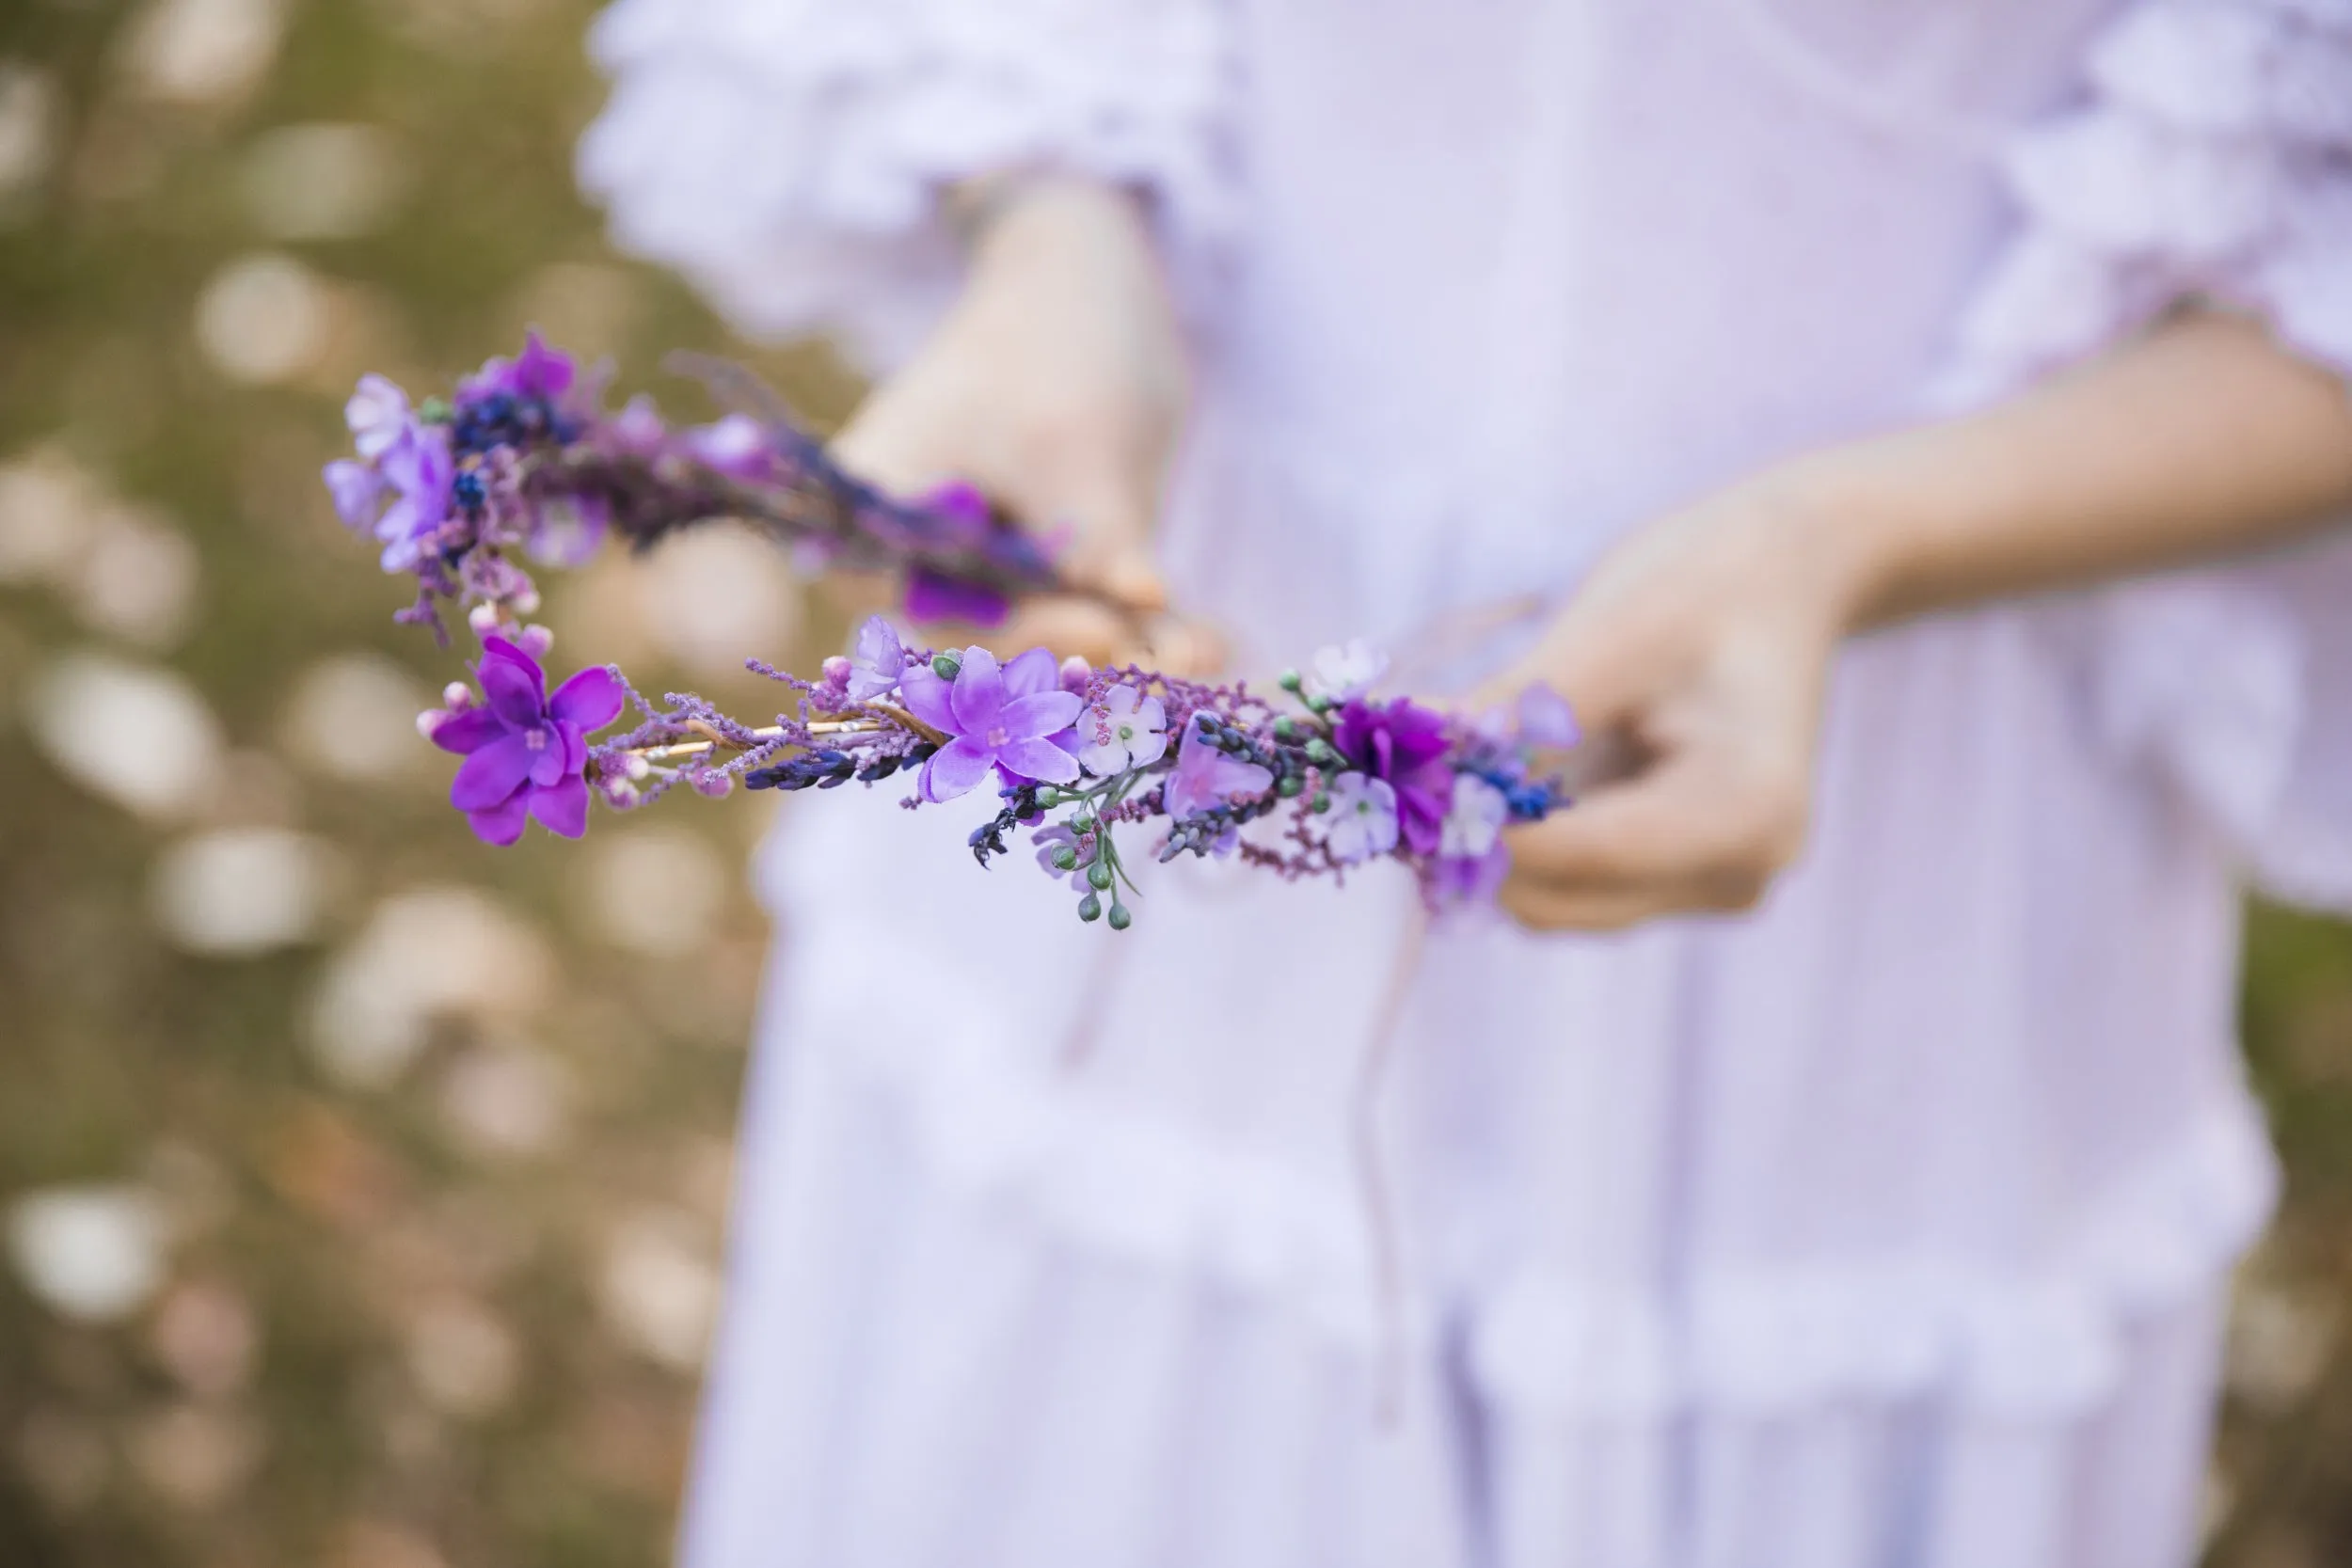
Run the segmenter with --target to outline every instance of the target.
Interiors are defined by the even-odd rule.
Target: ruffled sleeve
[[[2199,299],[2253,314],[2290,348],[2352,380],[2352,0],[2142,0],[2096,40],[2088,57],[2086,102],[2011,142],[2002,169],[2020,222],[1973,303],[1935,401],[1949,408],[1981,404],[2100,349],[2185,300]],[[2066,624],[2085,673],[2093,730],[2128,766],[2153,768],[2194,804],[2271,891],[2303,901],[2352,910],[2352,540],[2339,535],[2272,560],[2169,576],[2093,594]]]
[[[1007,166],[1075,169],[1141,189],[1151,198],[1181,291],[1202,287],[1232,230],[1235,197],[1231,32],[1221,0],[621,0],[595,26],[591,52],[614,83],[611,101],[580,147],[580,183],[606,205],[617,244],[686,273],[742,330],[770,338],[829,330],[867,365],[887,365],[909,353],[952,294],[960,253],[938,211],[944,185]]]

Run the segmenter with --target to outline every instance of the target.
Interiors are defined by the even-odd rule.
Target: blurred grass
[[[764,929],[733,874],[759,815],[748,803],[664,814],[721,867],[714,910],[690,909],[691,947],[648,946],[610,906],[658,893],[535,834],[512,852],[484,854],[447,814],[432,769],[352,780],[294,753],[286,717],[303,676],[327,656],[378,655],[434,690],[451,664],[388,619],[401,597],[328,515],[315,472],[341,447],[340,401],[363,368],[429,388],[516,341],[526,319],[617,361],[621,384],[693,406],[656,360],[674,346],[746,355],[675,280],[612,256],[570,184],[571,144],[601,94],[580,43],[591,8],[576,0],[23,1],[0,9],[0,465],[40,449],[193,543],[202,574],[184,639],[106,624],[55,570],[0,582],[0,1195],[128,1182],[167,1215],[165,1275],[127,1308],[75,1322],[0,1268],[0,1560],[11,1568],[614,1567],[663,1560],[691,1419],[695,1329],[716,1257],[732,1115]],[[2249,1057],[2290,1167],[2287,1211],[2249,1275],[2215,1494],[2215,1561],[2237,1568],[2304,1568],[2352,1560],[2352,1357],[2338,1328],[2352,1290],[2352,933],[2267,909],[2255,911],[2245,1011]],[[355,1081],[318,1047],[313,1001],[390,898],[453,885],[479,890],[561,979],[548,996],[450,1009],[420,1052],[380,1085]],[[63,651],[96,648],[181,672],[213,708],[229,743],[228,787],[178,820],[142,821],[67,780],[23,727],[24,696]],[[150,911],[158,858],[193,834],[250,825],[297,829],[333,847],[331,889],[314,928],[254,957],[208,958],[175,945]],[[315,122],[369,126],[395,154],[384,210],[335,237],[273,236],[248,170],[272,129]],[[322,319],[258,377],[198,328],[209,289],[255,255],[296,258]],[[268,47],[249,81],[173,95],[141,85],[136,40],[160,11],[215,41],[258,18]],[[650,656],[628,586],[605,578],[551,605],[568,662]],[[466,1129],[520,1092],[496,1076],[519,1038],[564,1087],[558,1132],[502,1153]],[[854,387],[824,354],[805,350],[748,357],[819,420],[844,413]],[[32,80],[49,149],[7,176],[10,93]]]

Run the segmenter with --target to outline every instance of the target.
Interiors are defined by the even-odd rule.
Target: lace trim
[[[953,292],[960,254],[935,206],[941,185],[1003,166],[1061,166],[1145,188],[1153,196],[1182,285],[1198,285],[1212,272],[1235,223],[1234,163],[1227,129],[1232,57],[1219,0],[1176,0],[1145,8],[1087,0],[619,0],[596,24],[590,46],[615,90],[580,146],[580,182],[607,205],[617,244],[686,272],[748,331],[783,336],[831,326],[868,363],[884,364],[910,353]]]
[[[2274,1198],[2275,1168],[2255,1116],[2241,1102],[2220,1110],[2088,1212],[2044,1274],[2010,1276],[1937,1258],[1749,1275],[1722,1271],[1694,1283],[1681,1316],[1653,1299],[1532,1272],[1463,1290],[1475,1373],[1497,1400],[1534,1414],[1652,1417],[1691,1404],[1771,1412],[1840,1397],[1892,1398],[1945,1386],[1978,1407],[2031,1415],[2081,1411],[2105,1397],[2118,1372],[2123,1322],[2178,1300],[2217,1276],[2261,1228]],[[1340,1344],[1370,1356],[1385,1343],[1363,1216],[1342,1183],[1318,1184],[1270,1163],[1212,1151],[1167,1123],[1108,1107],[1077,1086],[870,1039],[841,1047],[844,1060],[911,1118],[934,1177],[952,1191],[1095,1251],[1284,1303]],[[1431,1332],[1426,1302],[1407,1315],[1417,1336]]]

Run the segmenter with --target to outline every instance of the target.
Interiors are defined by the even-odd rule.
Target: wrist
[[[1916,531],[1921,498],[1936,491],[1916,470],[1916,456],[1903,436],[1835,448],[1804,456],[1767,474],[1756,483],[1790,557],[1839,636],[1864,631],[1915,610],[1905,562],[1905,542]]]

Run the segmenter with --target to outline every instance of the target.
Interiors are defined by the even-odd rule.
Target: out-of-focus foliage
[[[402,594],[328,515],[316,471],[341,447],[340,401],[364,368],[426,391],[537,324],[565,346],[615,356],[622,383],[694,404],[657,365],[673,346],[743,354],[674,281],[611,256],[569,184],[570,143],[600,94],[581,53],[582,0],[16,0],[0,10],[0,1560],[11,1568],[597,1567],[664,1560],[715,1285],[735,1098],[764,932],[739,872],[762,807],[679,800],[642,822],[600,818],[587,844],[485,851],[439,801],[449,766],[408,728],[453,662],[388,619]],[[2339,1327],[2352,1282],[2352,939],[2337,927],[2269,914],[2258,919],[2247,1012],[2253,1058],[2292,1171],[2286,1215],[2248,1275],[2232,1339],[2228,1423],[2210,1498],[2217,1560],[2240,1568],[2303,1568],[2352,1560],[2352,1354]],[[756,705],[735,655],[794,652],[800,609],[773,559],[716,534],[561,584],[548,606],[564,664],[612,657]],[[818,353],[755,360],[809,413],[837,417],[853,388]]]
[[[0,1560],[13,1568],[389,1568],[652,1563],[665,1560],[715,1285],[735,1100],[766,931],[741,874],[765,802],[678,800],[639,821],[601,817],[587,842],[486,852],[442,802],[449,768],[409,727],[460,662],[389,619],[404,596],[325,506],[317,468],[342,447],[340,404],[363,369],[432,391],[535,324],[687,414],[707,405],[658,364],[671,347],[744,354],[672,278],[612,256],[569,181],[572,140],[599,100],[580,0],[19,0],[0,7]],[[626,659],[655,690],[690,682],[755,712],[761,694],[735,659],[800,653],[801,608],[777,559],[751,540],[710,534],[645,564],[611,561],[549,593],[561,660]],[[753,357],[812,415],[837,418],[854,388],[818,353]]]

